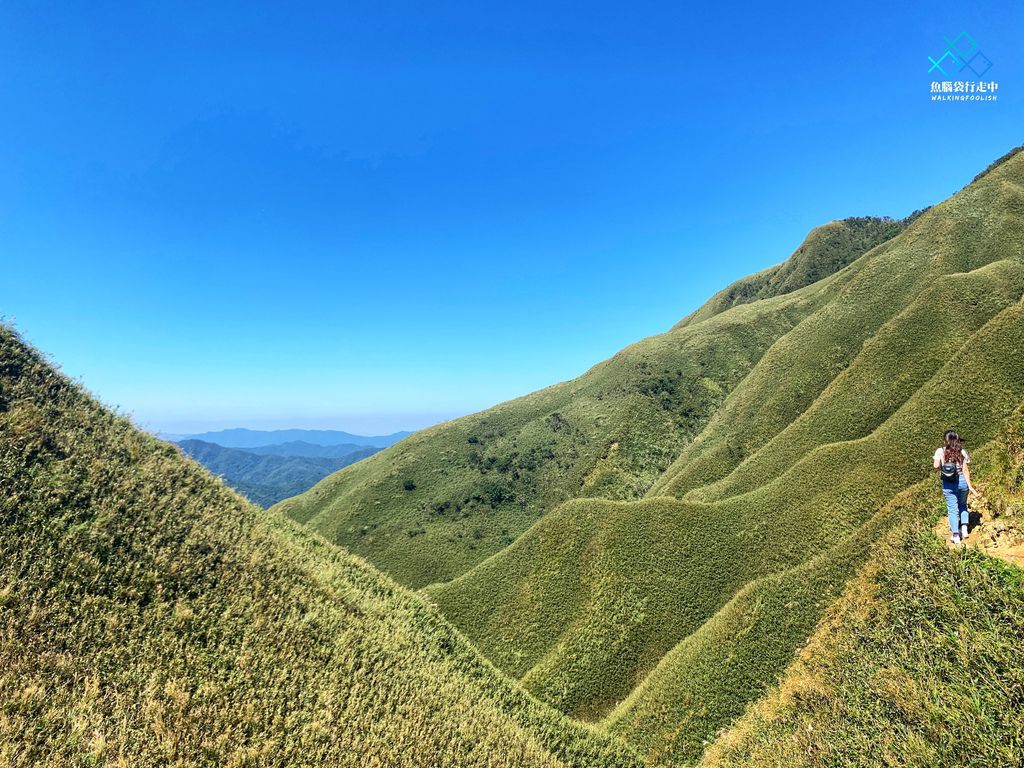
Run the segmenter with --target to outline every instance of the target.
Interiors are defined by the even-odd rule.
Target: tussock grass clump
[[[629,749],[601,733],[572,722],[523,693],[485,661],[433,609],[362,562],[280,516],[254,508],[168,444],[153,439],[106,410],[58,374],[5,327],[0,327],[0,660],[0,764],[7,766],[412,766],[607,766],[639,766]]]

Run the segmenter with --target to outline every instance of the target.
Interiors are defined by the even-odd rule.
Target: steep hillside
[[[716,294],[695,312],[680,321],[679,325],[699,322],[736,305],[785,294],[814,283],[840,270],[874,247],[899,234],[920,213],[916,213],[904,220],[895,220],[883,217],[855,217],[827,223],[812,230],[801,245],[786,261],[739,280]]]
[[[973,446],[990,439],[1024,396],[1024,155],[1016,154],[950,199],[930,209],[894,238],[825,280],[784,296],[739,305],[683,327],[691,334],[798,297],[814,307],[759,358],[641,502],[575,499],[550,512],[511,546],[451,581],[427,589],[445,613],[494,661],[542,698],[583,719],[599,719],[657,760],[695,761],[706,743],[774,680],[815,624],[824,606],[864,559],[867,545],[901,517],[878,509],[904,509],[903,494],[930,475],[930,455],[943,429],[955,424]]]
[[[777,690],[747,713],[734,730],[717,742],[701,765],[712,766],[945,766],[1024,766],[1024,721],[1021,704],[1024,695],[1024,665],[1020,639],[1024,631],[1024,579],[1021,570],[972,551],[950,553],[925,532],[901,529],[839,601]]]
[[[994,448],[981,454],[974,460],[975,474],[982,479],[974,485],[980,490],[971,500],[971,526],[973,531],[965,546],[1024,568],[1024,404],[1007,424]],[[945,539],[946,528],[938,528],[939,537]]]
[[[327,458],[300,456],[283,456],[272,453],[258,454],[251,451],[225,447],[199,440],[189,439],[178,442],[183,451],[254,503],[268,507],[279,501],[307,490],[324,477],[340,469],[375,453],[378,449],[371,447],[356,448],[341,457]]]
[[[54,371],[7,328],[0,326],[0,649],[0,764],[7,766],[381,766],[580,766],[639,766],[637,759],[614,739],[570,721],[526,695],[481,658],[436,612],[369,566],[283,518],[250,505],[172,447],[134,429],[127,420],[111,414]]]
[[[777,686],[711,747],[701,764],[709,768],[773,766],[820,768],[839,764],[916,766],[959,765],[1024,766],[1024,571],[977,551],[1003,556],[1007,551],[991,543],[1024,534],[1022,484],[1024,457],[1019,437],[1024,431],[1024,415],[1019,411],[998,445],[977,454],[975,474],[987,497],[998,501],[972,535],[970,547],[950,551],[922,525],[898,527],[837,602],[828,609],[825,620]]]
[[[786,294],[740,306],[699,323],[687,323],[631,346],[577,378],[483,412],[419,432],[380,454],[328,478],[303,495],[283,502],[277,509],[373,561],[400,581],[415,587],[452,579],[511,543],[539,517],[563,501],[581,496],[625,500],[641,498],[768,349],[835,294],[835,280],[829,277],[801,290],[798,285],[850,262],[903,227],[902,223],[879,219],[850,219],[820,228],[758,288],[759,295]]]

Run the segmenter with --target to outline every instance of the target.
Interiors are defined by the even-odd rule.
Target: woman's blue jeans
[[[949,526],[951,531],[955,533],[959,532],[961,524],[967,524],[969,520],[967,503],[968,489],[966,479],[961,472],[957,480],[953,481],[942,480],[942,489],[947,508]]]

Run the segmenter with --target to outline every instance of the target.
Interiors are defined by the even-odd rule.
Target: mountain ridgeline
[[[925,210],[921,210],[899,221],[884,217],[859,217],[830,222],[813,229],[794,253],[786,261],[739,280],[716,294],[695,312],[685,318],[678,325],[698,322],[737,305],[785,294],[814,283],[840,270],[877,245],[895,236]]]
[[[729,287],[666,333],[640,341],[579,377],[472,416],[417,432],[265,511],[251,504],[177,449],[134,428],[53,369],[10,328],[0,327],[0,764],[16,766],[319,766],[545,768],[1024,765],[1024,574],[1024,222],[1024,153],[1014,151],[954,196],[905,220],[852,218],[818,227],[785,263]],[[944,512],[929,460],[944,428],[957,427],[971,447],[981,524],[965,548],[949,549],[933,531]]]
[[[422,431],[274,507],[364,557],[400,581],[423,592],[499,668],[559,710],[620,736],[654,763],[689,764],[780,675],[878,542],[919,513],[937,514],[937,492],[906,505],[902,495],[929,476],[931,454],[944,429],[955,425],[973,447],[990,441],[1024,397],[1024,155],[1013,151],[954,196],[903,221],[863,218],[830,223],[813,231],[788,262],[735,284],[666,333],[637,342],[580,377],[468,417]]]

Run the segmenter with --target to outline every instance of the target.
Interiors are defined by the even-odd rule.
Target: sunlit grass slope
[[[700,757],[709,742],[743,712],[744,705],[761,697],[813,630],[823,611],[840,595],[845,584],[878,541],[893,526],[936,504],[934,491],[921,482],[895,497],[846,538],[797,566],[749,582],[708,621],[673,647],[623,702],[604,719],[602,725],[644,752],[650,764],[673,766],[690,764]]]
[[[765,467],[769,477],[817,442],[865,434],[890,415],[935,369],[970,331],[1017,295],[1024,252],[1024,155],[1016,154],[949,199],[928,210],[899,235],[836,275],[844,282],[836,297],[802,320],[764,355],[698,437],[683,450],[672,467],[657,480],[649,494],[678,496],[726,477],[745,461],[752,462],[723,486],[696,493],[695,498],[711,498],[751,489]],[[795,433],[770,442],[800,417],[811,423],[794,425]],[[984,291],[1007,282],[990,300]],[[783,443],[783,460],[775,460]]]
[[[739,280],[716,294],[700,308],[680,322],[679,326],[699,322],[736,305],[785,294],[814,283],[838,271],[875,246],[899,234],[921,212],[916,212],[905,220],[871,217],[851,218],[827,223],[812,230],[794,254],[784,262]]]
[[[972,516],[979,524],[968,540],[968,546],[1024,568],[1024,404],[1009,422],[1001,437],[997,449],[984,452],[974,461],[975,475],[982,479],[975,484],[983,489],[972,501]],[[939,527],[942,536],[946,535],[945,530]]]
[[[853,359],[825,388],[810,406],[723,479],[692,491],[687,498],[710,501],[748,492],[777,477],[802,456],[820,445],[867,435],[890,416],[953,357],[972,334],[1024,294],[1024,259],[1001,259],[973,271],[938,276],[914,300],[863,343]],[[666,484],[662,490],[686,487],[685,476]],[[757,398],[760,393],[743,390],[737,398]],[[735,441],[751,430],[729,430]],[[728,408],[737,410],[740,406],[730,402]],[[789,349],[798,350],[801,340]]]
[[[451,585],[428,589],[451,615],[475,629],[472,618],[484,622],[488,632],[475,638],[483,650],[542,697],[580,718],[596,719],[629,693],[677,642],[701,632],[730,653],[737,652],[707,628],[722,625],[720,614],[733,612],[744,591],[762,603],[766,594],[790,590],[786,615],[771,617],[794,630],[792,635],[776,633],[763,637],[773,651],[765,655],[752,654],[752,664],[776,672],[799,639],[805,636],[817,619],[817,612],[848,575],[872,535],[858,528],[857,535],[826,550],[811,567],[805,564],[773,574],[759,562],[748,568],[742,559],[754,548],[731,519],[715,515],[697,524],[690,509],[669,498],[630,503],[571,501],[551,517],[551,523],[533,528],[504,554]],[[727,692],[721,680],[700,686],[694,693],[703,706],[739,713],[735,702],[724,703]],[[688,700],[671,691],[679,706],[671,707],[672,721],[658,724],[675,730],[687,716]],[[714,677],[726,673],[711,656],[698,655],[690,660],[689,673],[699,664]],[[729,680],[745,690],[758,684],[754,679]],[[496,589],[490,577],[509,579],[507,589]],[[496,607],[495,599],[513,601],[512,610]],[[806,599],[809,607],[791,601],[796,592]],[[510,613],[523,623],[509,623]],[[644,725],[654,726],[645,713]],[[878,520],[870,531],[885,524]]]
[[[661,497],[630,503],[580,499],[569,502],[534,526],[514,545],[452,582],[429,590],[442,609],[496,664],[519,677],[541,697],[580,717],[596,717],[629,694],[664,654],[709,620],[748,582],[787,570],[842,544],[886,502],[927,473],[935,425],[951,418],[967,426],[968,434],[988,434],[1024,395],[1024,308],[1018,303],[999,315],[884,425],[866,438],[822,446],[803,458],[780,478],[749,494],[715,504],[700,504]],[[773,646],[791,652],[814,620],[819,596],[815,589],[789,610],[812,611],[794,634],[768,636]],[[733,689],[733,680],[723,680],[721,689],[708,684],[701,693],[709,702]],[[831,556],[846,567],[854,563],[842,549]],[[736,638],[735,643],[762,642],[764,638],[750,634]],[[703,728],[702,739],[715,732],[710,723],[693,723]]]
[[[399,580],[414,587],[451,579],[508,545],[543,514],[565,500],[581,496],[623,500],[641,498],[771,345],[833,296],[829,278],[802,289],[811,278],[826,277],[903,228],[903,223],[862,217],[832,223],[814,230],[797,252],[749,291],[741,288],[726,303],[743,304],[722,315],[718,308],[699,324],[684,323],[669,332],[634,344],[576,379],[414,435],[375,456],[327,478],[305,494],[283,502],[276,508],[371,560]]]
[[[0,764],[7,766],[446,766],[636,766],[638,760],[613,739],[572,722],[523,693],[485,661],[435,611],[367,565],[282,517],[250,505],[172,447],[138,431],[61,377],[5,327],[0,327]]]
[[[709,768],[774,766],[820,768],[828,766],[1024,766],[1024,570],[970,548],[950,550],[922,524],[899,526],[832,607],[809,643],[769,695],[750,707],[734,728],[716,741],[701,764]],[[988,498],[999,500],[998,531],[1023,532],[1024,451],[1020,440],[1024,424],[1019,411],[999,445],[976,456],[976,475]]]
[[[878,511],[929,475],[932,451],[944,427],[955,424],[974,446],[991,438],[1024,396],[1024,154],[1006,161],[960,193],[926,212],[900,234],[828,279],[792,294],[822,293],[820,303],[761,357],[644,501],[578,499],[561,505],[508,548],[453,581],[427,589],[443,610],[489,657],[542,698],[581,718],[609,717],[606,722],[657,759],[695,760],[708,740],[774,679],[813,626],[822,608],[864,558],[865,546],[895,518],[870,523]],[[786,297],[736,306],[686,328],[693,330]],[[744,605],[765,606],[769,621],[744,620]]]

